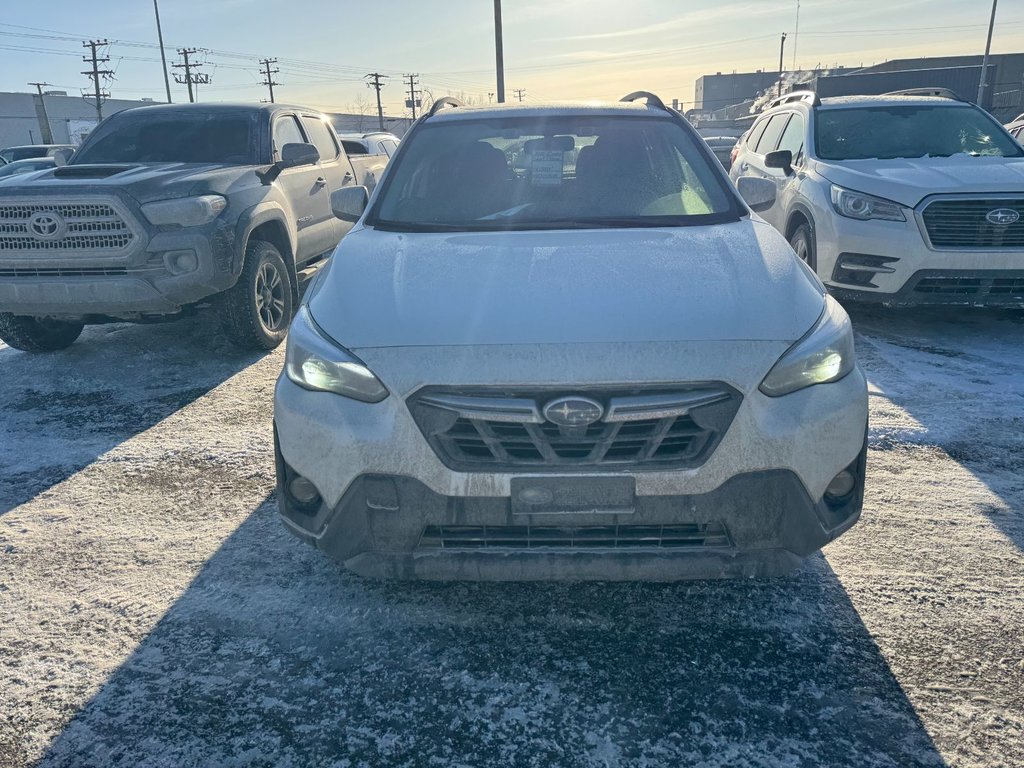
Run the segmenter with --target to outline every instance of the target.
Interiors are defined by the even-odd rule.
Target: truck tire
[[[10,313],[0,313],[0,339],[12,348],[33,353],[51,352],[67,348],[76,341],[82,332],[85,324],[53,319],[14,315]]]
[[[816,260],[816,255],[814,251],[814,239],[809,225],[805,223],[801,223],[794,231],[789,240],[791,246],[796,254],[801,260],[805,261],[812,270],[816,272],[817,267]]]
[[[237,283],[221,296],[220,313],[223,329],[234,344],[244,349],[273,350],[284,340],[294,309],[294,294],[291,273],[277,248],[267,241],[251,240],[247,246],[243,268]]]

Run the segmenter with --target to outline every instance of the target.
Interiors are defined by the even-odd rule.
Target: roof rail
[[[427,112],[426,117],[433,117],[442,107],[462,107],[463,103],[457,99],[447,96],[436,99],[433,103],[429,111]]]
[[[648,106],[652,106],[669,112],[669,110],[659,96],[647,91],[635,91],[623,97],[619,102],[633,102],[642,99],[646,99]]]
[[[821,104],[820,97],[815,91],[809,90],[799,90],[784,94],[770,101],[764,108],[764,110],[771,109],[784,104],[796,102],[804,102],[808,103],[812,106],[817,106]]]
[[[958,94],[949,88],[939,87],[925,87],[923,88],[914,88],[898,90],[881,94],[887,96],[914,96],[933,97],[949,99],[959,101],[964,101]]]

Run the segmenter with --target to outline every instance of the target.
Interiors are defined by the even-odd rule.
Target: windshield
[[[72,160],[72,164],[142,163],[204,163],[248,165],[257,164],[255,140],[255,116],[249,113],[199,112],[168,111],[160,113],[139,110],[136,114],[127,112],[112,116],[94,131]]]
[[[976,156],[1017,157],[1024,153],[991,117],[979,109],[969,105],[953,106],[908,105],[864,108],[822,109],[817,112],[815,127],[817,157],[824,160],[841,160],[946,157],[961,154]]]
[[[0,157],[8,163],[20,160],[41,157],[46,157],[50,148],[46,146],[29,146],[23,147],[8,148],[0,152]]]
[[[673,120],[662,118],[581,116],[485,119],[428,124],[414,131],[395,167],[389,173],[367,224],[393,230],[450,231],[573,228],[604,226],[670,226],[714,223],[736,219],[744,213],[693,137]]]

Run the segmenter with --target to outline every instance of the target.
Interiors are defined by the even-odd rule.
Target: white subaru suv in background
[[[760,215],[786,236],[799,256],[807,261],[834,294],[841,298],[898,305],[943,303],[1024,306],[1024,151],[998,122],[977,106],[946,96],[896,95],[819,99],[813,92],[795,92],[774,100],[737,146],[731,171],[732,179],[763,178],[778,184],[777,202]]]
[[[622,103],[600,106],[465,108],[439,103],[412,127],[368,205],[362,188],[340,190],[331,197],[336,216],[359,220],[310,289],[288,335],[286,364],[276,388],[274,421],[279,505],[288,530],[364,575],[394,578],[481,579],[661,579],[774,574],[786,571],[856,522],[862,506],[867,412],[866,381],[856,364],[849,318],[778,233],[750,213],[775,197],[772,183],[750,179],[734,189],[709,148],[683,119],[650,94],[633,94]]]

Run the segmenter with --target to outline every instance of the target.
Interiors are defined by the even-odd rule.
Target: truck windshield
[[[955,155],[1017,157],[1024,155],[1024,151],[1010,138],[994,120],[981,110],[969,105],[951,106],[908,105],[884,107],[822,109],[815,115],[816,156],[823,160],[892,159],[898,158],[947,157]]]
[[[669,118],[573,115],[538,118],[470,119],[427,123],[412,133],[397,161],[386,177],[377,203],[366,219],[369,225],[396,231],[457,231],[694,225],[736,220],[744,213],[712,157],[689,132]]]
[[[202,163],[246,165],[257,164],[255,141],[255,118],[247,113],[226,113],[222,111],[205,113],[155,112],[140,110],[134,114],[127,112],[115,115],[103,123],[91,134],[73,159],[72,164],[141,163]]]

